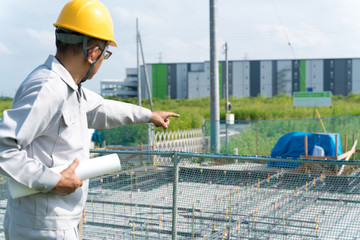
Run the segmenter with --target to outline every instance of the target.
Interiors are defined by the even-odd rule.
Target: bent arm
[[[60,179],[60,174],[56,173],[44,165],[40,160],[28,153],[31,148],[31,144],[45,129],[56,110],[51,110],[53,102],[46,98],[47,89],[35,84],[30,86],[25,86],[19,90],[14,100],[12,109],[5,111],[0,122],[0,168],[10,177],[20,183],[43,192],[51,190]]]

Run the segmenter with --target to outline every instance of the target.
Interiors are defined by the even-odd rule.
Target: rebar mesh
[[[91,180],[90,192],[85,211],[82,231],[83,239],[174,239],[174,235],[178,239],[360,239],[360,221],[358,217],[360,210],[360,182],[357,161],[294,160],[274,159],[267,157],[260,157],[172,152],[144,152],[151,156],[164,157],[166,164],[150,165],[131,169]],[[266,164],[270,161],[296,161],[303,164],[296,169],[272,168]],[[175,156],[178,156],[178,181],[174,180],[174,171]],[[116,151],[121,158],[130,154],[128,151]],[[176,229],[173,228],[173,213],[176,209]],[[346,166],[340,177],[336,175],[342,165]],[[173,192],[173,184],[177,184],[177,192]],[[174,210],[173,196],[178,202]],[[139,161],[135,157],[132,161]]]
[[[254,239],[360,239],[359,208],[360,184],[357,153],[353,161],[290,159],[279,159],[261,156],[268,156],[278,139],[284,134],[295,131],[306,132],[322,132],[322,127],[318,119],[304,119],[300,120],[290,120],[243,122],[222,129],[220,137],[230,136],[225,152],[232,153],[235,147],[240,155],[228,155],[201,153],[173,151],[172,144],[165,142],[160,143],[169,151],[150,151],[157,142],[150,141],[152,129],[148,126],[142,130],[142,135],[146,136],[136,147],[126,146],[122,143],[112,143],[104,133],[104,139],[114,149],[134,149],[130,150],[92,150],[93,154],[102,155],[115,152],[119,155],[122,165],[121,172],[91,179],[89,195],[83,218],[79,226],[82,239]],[[357,127],[360,123],[360,117],[322,119],[327,131],[341,134],[340,143],[345,152],[349,150],[360,133]],[[0,184],[0,221],[2,221],[6,206],[5,183]],[[270,162],[296,162],[302,165],[292,169],[270,167],[282,165],[267,164]],[[0,224],[0,239],[4,239],[2,226]],[[134,128],[128,135],[139,131]],[[125,131],[121,131],[121,138]]]

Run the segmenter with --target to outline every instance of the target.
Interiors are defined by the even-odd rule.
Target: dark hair
[[[56,43],[57,51],[60,53],[70,52],[75,55],[81,53],[82,51],[82,43],[78,44],[70,44],[64,43],[57,39],[56,38]]]

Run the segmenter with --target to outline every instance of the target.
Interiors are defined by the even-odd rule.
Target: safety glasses
[[[108,44],[105,48],[106,49],[103,49],[98,46],[101,51],[102,51],[102,55],[104,56],[104,60],[107,60],[112,54],[112,52],[108,50],[109,46]]]
[[[87,49],[88,50],[92,49],[97,46],[102,53],[99,57],[99,59],[102,55],[104,58],[104,60],[109,59],[112,54],[112,52],[108,50],[109,46],[108,44],[105,48],[101,48],[100,46],[96,45],[92,47]]]

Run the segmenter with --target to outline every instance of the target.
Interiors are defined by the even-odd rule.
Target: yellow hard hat
[[[63,8],[54,26],[63,28],[78,32],[85,35],[103,40],[109,41],[111,46],[117,46],[117,44],[113,38],[113,24],[111,16],[108,10],[100,1],[96,0],[70,0]]]

